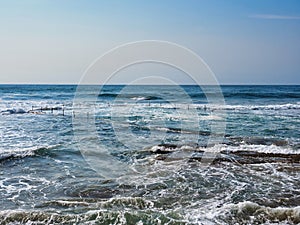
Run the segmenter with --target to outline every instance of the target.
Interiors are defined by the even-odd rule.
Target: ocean
[[[177,87],[160,85],[144,86],[107,85],[102,87],[86,86],[85,92],[78,94],[77,85],[0,85],[0,224],[300,224],[300,86],[288,85],[227,85],[221,86],[225,104],[220,105],[207,99],[214,99],[214,87],[207,86],[204,91],[197,86],[185,85]]]

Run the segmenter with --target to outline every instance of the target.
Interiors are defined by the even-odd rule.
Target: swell
[[[149,95],[144,95],[140,93],[127,94],[111,93],[103,93],[98,95],[99,98],[117,98],[115,97],[127,99],[140,100],[138,99],[145,100],[160,100],[164,98],[162,98],[157,96]]]
[[[290,98],[294,99],[296,98],[300,98],[300,93],[296,92],[291,93],[287,92],[275,92],[277,91],[271,92],[256,92],[252,91],[246,92],[229,92],[225,90],[224,89],[223,96],[226,98],[246,98],[250,99],[257,98],[263,98],[261,99],[268,98],[272,98],[281,99]],[[201,92],[196,92],[198,93],[189,93],[189,96],[194,99],[205,99],[207,94],[208,95],[212,97],[215,96],[217,97],[219,95],[213,92],[209,92],[205,93]]]
[[[227,92],[223,93],[225,98],[233,98],[231,97],[238,98],[274,98],[278,99],[291,98],[300,98],[300,93],[296,93],[280,92],[251,92],[233,93],[225,93]]]

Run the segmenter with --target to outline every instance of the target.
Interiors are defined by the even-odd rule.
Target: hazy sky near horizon
[[[85,70],[95,59],[116,46],[129,42],[144,40],[163,40],[178,43],[196,52],[211,68],[221,84],[300,84],[300,0],[230,0],[226,1],[216,0],[166,0],[162,1],[114,0],[109,1],[85,0],[0,0],[0,83],[78,83]]]

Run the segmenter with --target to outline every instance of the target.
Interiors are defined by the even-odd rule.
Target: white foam
[[[223,120],[223,118],[219,116],[215,115],[210,115],[206,116],[199,116],[199,119],[202,120]]]
[[[8,158],[14,157],[15,158],[23,158],[28,156],[32,156],[35,155],[35,152],[41,149],[49,149],[59,146],[57,145],[46,145],[44,146],[38,146],[23,148],[4,149],[0,149],[0,160],[2,160]]]
[[[33,109],[36,110],[47,107],[47,108],[51,108],[60,107],[64,106],[66,110],[71,109],[72,105],[72,101],[66,101],[46,100],[2,100],[4,101],[0,101],[0,114],[17,114],[24,113],[28,112]]]
[[[290,223],[294,224],[299,223],[300,219],[300,206],[294,207],[279,207],[273,208],[265,206],[249,201],[245,201],[234,204],[235,203],[225,203],[225,204],[220,201],[215,199],[215,201],[210,201],[206,202],[206,207],[200,210],[196,208],[194,209],[190,209],[185,215],[186,220],[194,222],[198,221],[202,224],[228,224],[228,221],[230,221],[234,224],[256,224],[264,222],[264,224],[272,224],[274,221],[277,225],[279,221],[283,224]]]
[[[7,109],[0,112],[5,115],[12,114],[23,114],[27,112],[27,111],[21,108],[14,108],[10,109]]]
[[[145,100],[147,98],[143,97],[134,97],[130,99],[137,101]]]
[[[230,151],[234,152],[239,151],[251,151],[261,153],[269,153],[288,154],[300,154],[300,151],[298,150],[293,149],[289,146],[285,146],[267,145],[257,145],[241,144],[243,145],[235,146],[222,146],[222,151]]]
[[[37,188],[39,184],[40,185],[48,185],[53,181],[50,181],[42,177],[41,178],[35,177],[29,176],[31,175],[28,175],[24,176],[15,176],[4,178],[0,180],[0,190],[2,194],[3,194],[9,199],[13,201],[19,198],[20,194],[23,192],[27,192]]]
[[[263,206],[253,202],[247,201],[243,201],[245,202],[240,202],[236,204],[227,204],[224,208],[231,212],[233,211],[238,215],[236,216],[241,216],[246,212],[251,218],[251,214],[256,217],[257,219],[259,214],[260,215],[268,220],[273,221],[295,221],[296,223],[300,221],[300,206],[290,208],[286,207],[278,207],[274,208]]]

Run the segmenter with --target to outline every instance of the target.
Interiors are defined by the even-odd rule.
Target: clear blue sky
[[[0,0],[0,83],[78,83],[83,72],[93,60],[115,46],[129,42],[147,39],[156,39],[174,42],[187,47],[194,51],[203,58],[215,73],[221,84],[300,84],[300,0],[282,0],[218,0],[154,0],[148,1],[134,0],[130,1],[122,0],[99,1],[95,0]]]

